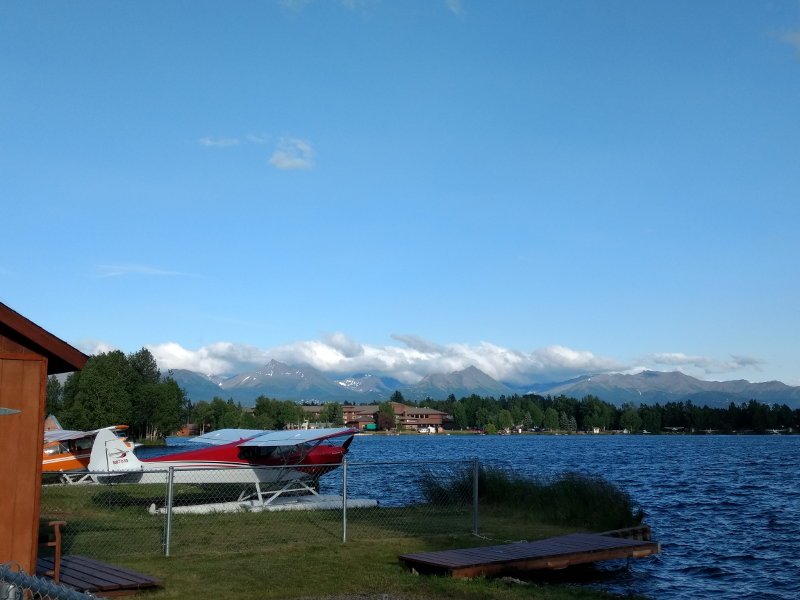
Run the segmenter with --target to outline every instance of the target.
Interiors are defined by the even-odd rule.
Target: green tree
[[[622,408],[622,412],[620,416],[620,426],[632,433],[641,430],[641,419],[638,410],[631,405],[624,405]]]
[[[70,406],[65,406],[65,427],[77,429],[92,429],[119,424],[129,424],[132,420],[132,394],[139,380],[139,375],[131,366],[126,357],[120,350],[93,356],[88,360],[77,381],[77,390]]]
[[[531,414],[528,410],[523,413],[522,423],[523,427],[526,429],[532,428],[533,424]]]
[[[170,434],[180,429],[185,421],[188,411],[188,403],[185,392],[172,377],[168,377],[161,383],[156,385],[154,392],[156,399],[155,409],[149,426],[152,438]]]
[[[50,376],[47,381],[46,396],[46,407],[45,409],[46,415],[57,415],[61,412],[63,401],[63,387],[59,381],[55,376]]]
[[[140,376],[142,383],[147,384],[156,384],[161,382],[161,374],[154,357],[150,351],[145,348],[141,348],[138,352],[127,355],[128,360],[131,366]]]
[[[343,425],[343,413],[342,404],[335,402],[325,404],[325,405],[320,413],[320,418],[321,422],[330,424],[332,426],[337,427]]]
[[[208,401],[200,400],[190,408],[190,417],[191,421],[199,426],[201,434],[206,432],[206,429],[211,426],[211,407]]]
[[[132,395],[132,418],[130,422],[130,435],[137,439],[143,437],[148,439],[152,439],[158,436],[159,429],[155,425],[155,416],[158,409],[158,405],[161,399],[160,386],[158,383],[140,383],[135,387],[135,391]]]
[[[582,399],[578,405],[578,419],[580,427],[584,429],[589,429],[596,427],[603,429],[609,428],[613,419],[613,411],[606,410],[605,403],[595,396],[591,395],[587,395]]]
[[[390,402],[384,402],[379,404],[375,419],[376,419],[376,425],[379,430],[388,430],[396,428],[396,419],[392,403],[394,400]],[[395,394],[399,394],[402,399],[402,395],[398,391],[391,397],[395,398]]]
[[[171,377],[162,381],[160,372],[151,353],[144,349],[129,355],[116,351],[91,356],[82,371],[73,373],[68,377],[62,389],[60,403],[51,402],[54,412],[64,426],[74,429],[92,429],[113,425],[130,425],[129,435],[134,438],[145,437],[150,438],[170,433],[178,429],[187,417],[188,405],[185,394]],[[51,401],[56,398],[57,389],[53,383],[48,382],[48,392]]]
[[[278,409],[275,419],[277,429],[285,429],[288,427],[299,427],[305,419],[305,413],[299,405],[292,401],[288,400],[279,402]]]
[[[457,403],[453,405],[452,411],[452,415],[454,424],[458,429],[463,430],[468,427],[468,422],[466,409],[463,403]]]
[[[276,400],[272,400],[262,395],[257,398],[254,408],[253,413],[257,428],[270,430],[276,428],[276,424],[275,413],[277,412],[273,407],[273,403],[277,402]]]
[[[161,388],[161,375],[154,358],[148,349],[142,348],[138,352],[127,355],[127,360],[130,366],[137,375],[131,388],[132,421],[130,422],[132,435],[137,438],[144,436],[150,440],[162,434],[171,433],[174,429],[163,431],[155,422],[157,413],[164,410],[158,405],[167,394]],[[179,407],[175,411],[174,420],[180,421],[181,416]]]
[[[242,412],[241,407],[237,406],[231,397],[226,401],[219,397],[215,397],[211,400],[208,418],[213,430],[231,428],[238,428]]]
[[[507,430],[514,426],[512,414],[509,410],[505,409],[499,411],[496,417],[495,423],[499,429]]]
[[[639,413],[641,420],[642,429],[652,433],[659,432],[662,426],[661,421],[661,413],[660,406],[657,404],[653,406],[641,404],[639,409]]]
[[[558,427],[560,430],[567,431],[569,430],[569,418],[564,410],[559,412],[559,423]]]
[[[305,419],[305,413],[302,407],[291,401],[280,401],[276,399],[270,399],[262,395],[256,399],[256,404],[253,411],[253,414],[260,428],[269,429],[284,429],[288,426],[299,426]]]
[[[559,413],[552,407],[548,407],[544,412],[543,422],[546,429],[555,430],[559,428]]]
[[[239,427],[245,429],[261,429],[258,424],[257,420],[251,412],[243,411],[240,417],[239,423]]]
[[[479,407],[476,412],[474,419],[474,426],[480,429],[484,428],[490,423],[491,419],[491,415],[487,409],[483,407]]]
[[[529,412],[531,416],[531,427],[543,427],[544,417],[544,412],[538,404],[532,403],[529,408]]]

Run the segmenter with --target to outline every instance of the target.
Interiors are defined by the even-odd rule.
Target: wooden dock
[[[586,534],[578,533],[532,542],[523,542],[501,545],[403,555],[399,557],[406,566],[422,574],[449,574],[455,578],[468,578],[484,576],[517,575],[539,569],[560,569],[573,565],[625,558],[639,558],[658,553],[661,549],[657,542],[640,539],[629,539],[603,534]]]
[[[59,583],[77,590],[101,597],[129,595],[144,589],[163,585],[163,581],[145,574],[79,555],[61,556],[60,576]],[[53,566],[53,558],[38,558],[37,563],[37,575],[46,575],[48,571],[52,572]]]

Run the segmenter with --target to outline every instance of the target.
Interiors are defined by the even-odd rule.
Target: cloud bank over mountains
[[[438,344],[414,335],[391,335],[396,344],[379,346],[361,343],[341,333],[332,333],[319,340],[301,341],[270,348],[227,342],[212,343],[194,350],[169,342],[146,346],[152,353],[162,370],[185,369],[209,375],[230,375],[257,370],[273,359],[289,364],[308,365],[332,376],[344,376],[361,373],[392,377],[406,384],[415,384],[428,375],[458,371],[474,366],[498,381],[520,384],[561,381],[582,375],[608,373],[635,373],[645,370],[676,370],[701,378],[748,369],[758,370],[761,361],[753,357],[733,356],[725,361],[679,353],[653,353],[628,363],[582,350],[576,350],[560,345],[552,345],[527,352],[505,348],[485,341],[474,345],[460,343]],[[85,341],[81,349],[90,354],[110,351],[111,345],[102,342]]]

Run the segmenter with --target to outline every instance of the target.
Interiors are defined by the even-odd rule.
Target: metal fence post
[[[342,541],[344,544],[347,540],[347,467],[348,461],[345,456],[342,461]]]
[[[174,467],[170,466],[168,469],[167,488],[166,511],[165,538],[165,556],[170,557],[170,549],[172,529],[172,519],[174,476]]]
[[[478,523],[479,509],[478,505],[479,489],[479,461],[478,457],[473,457],[473,474],[472,507],[472,533],[474,536],[478,536]]]

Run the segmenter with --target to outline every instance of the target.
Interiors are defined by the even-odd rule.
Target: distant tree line
[[[88,430],[114,425],[129,425],[129,435],[135,439],[156,438],[174,432],[185,424],[188,414],[189,404],[184,391],[171,376],[162,376],[152,355],[147,349],[143,348],[138,352],[126,355],[119,350],[93,356],[89,358],[83,370],[71,373],[62,384],[55,376],[48,379],[46,398],[46,409],[49,414],[55,415],[65,429]]]
[[[796,431],[800,428],[800,409],[791,410],[787,405],[764,404],[754,400],[738,404],[731,402],[727,408],[716,408],[696,405],[689,401],[637,406],[630,404],[616,406],[589,394],[580,400],[562,395],[556,397],[533,395],[500,396],[498,399],[473,395],[457,399],[452,394],[445,400],[425,399],[419,405],[452,414],[455,427],[459,429],[485,428],[506,429],[517,427],[567,431],[608,430],[648,431],[654,433],[669,429],[704,431],[712,430],[722,433],[749,431],[760,433],[791,428]]]
[[[225,400],[216,396],[210,401],[200,401],[190,407],[189,416],[191,422],[200,426],[202,431],[229,428],[260,429],[283,429],[302,426],[308,416],[301,406],[290,400],[282,401],[263,396],[258,397],[252,410],[243,408],[241,403],[236,403],[231,399]],[[332,426],[341,426],[343,419],[342,405],[338,403],[329,403],[324,406],[319,418],[320,423]]]

